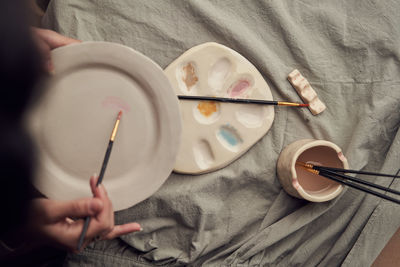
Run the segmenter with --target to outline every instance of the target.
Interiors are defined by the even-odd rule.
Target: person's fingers
[[[80,43],[81,41],[64,36],[54,31],[45,29],[34,28],[34,30],[39,37],[43,40],[49,45],[50,49],[54,49],[63,46],[75,43]]]
[[[84,242],[82,248],[86,247],[89,243],[93,242],[96,237],[100,237],[99,241],[100,240],[108,240],[127,234],[134,232],[137,232],[142,230],[141,226],[137,223],[128,223],[130,224],[118,225],[114,226],[112,230],[105,235],[98,234],[90,237],[87,237]]]
[[[114,225],[114,219],[111,202],[106,195],[105,190],[103,185],[97,186],[97,181],[99,177],[95,174],[90,177],[90,187],[94,197],[94,199],[98,199],[102,201],[103,205],[102,211],[93,216],[89,225],[84,241],[84,245],[90,242],[95,236],[104,235],[111,231]]]
[[[84,247],[89,243],[97,236],[106,236],[109,238],[118,236],[124,234],[140,230],[140,226],[136,223],[119,226],[115,228],[114,225],[114,214],[112,205],[111,201],[108,197],[105,187],[101,184],[97,186],[98,176],[94,175],[90,179],[90,186],[95,199],[96,198],[101,199],[103,203],[103,208],[101,212],[92,217],[90,224],[85,237],[83,247]]]
[[[96,197],[103,198],[107,198],[108,196],[106,191],[103,185],[101,184],[97,186],[97,182],[99,178],[100,177],[95,174],[91,176],[90,180],[90,184],[91,190],[94,196]]]
[[[107,191],[106,193],[105,187],[101,184],[97,186],[97,182],[99,178],[95,173],[90,179],[90,185],[92,192],[95,197],[103,198],[107,198],[108,196]]]
[[[77,252],[77,247],[78,241],[84,225],[84,220],[78,220],[71,223],[67,223],[63,224],[63,223],[50,224],[43,228],[43,232],[45,232],[45,236],[49,239],[50,243],[60,246],[66,249],[71,252]]]
[[[94,196],[95,197],[99,198],[103,201],[104,205],[104,209],[102,213],[108,214],[109,212],[113,213],[113,210],[111,201],[108,197],[107,191],[106,190],[103,184],[101,184],[97,186],[97,181],[99,177],[95,175],[93,175],[90,179],[90,185],[92,192]]]
[[[36,38],[34,38],[38,49],[40,53],[42,56],[44,64],[44,69],[45,67],[46,71],[50,72],[54,69],[51,58],[51,51],[50,47],[45,41],[40,38],[37,37],[37,36],[33,36]]]
[[[49,222],[56,222],[63,219],[67,217],[77,218],[81,218],[87,216],[93,216],[101,212],[104,207],[103,201],[97,198],[86,198],[70,201],[49,201],[46,206],[44,211],[46,218]]]
[[[87,247],[91,242],[92,244],[93,240],[86,239],[83,243],[83,244],[80,251],[79,252],[83,251],[85,247]]]
[[[114,224],[114,213],[112,204],[110,199],[109,199],[106,191],[104,185],[100,184],[97,188],[96,186],[95,196],[102,200],[103,202],[104,207],[102,211],[96,215],[95,220],[99,223],[103,224],[107,230],[106,230],[101,234],[105,234],[109,232],[113,228]]]
[[[112,224],[113,227],[114,225],[114,212],[111,200],[109,198],[106,190],[104,186],[101,183],[96,189],[96,195],[102,200],[104,205],[104,209],[98,214],[97,218],[102,221],[109,221],[108,223]]]
[[[104,200],[106,200],[110,201],[108,197],[108,194],[103,184],[100,184],[96,189],[96,194],[98,194],[98,197]]]
[[[100,219],[92,219],[89,225],[86,236],[85,237],[85,241],[91,241],[94,237],[98,236],[102,236],[106,235],[113,230],[114,226],[114,222],[109,219],[110,218],[104,217],[99,220]]]
[[[120,225],[115,225],[113,229],[108,233],[104,236],[103,235],[102,239],[111,239],[127,234],[134,232],[141,231],[142,229],[139,223],[129,223],[128,224]]]
[[[36,41],[38,48],[42,55],[44,60],[44,68],[49,72],[53,72],[54,68],[51,58],[51,50],[58,47],[74,43],[78,43],[81,41],[70,38],[61,35],[56,32],[50,30],[35,28],[37,27],[31,27],[34,34],[33,36]]]
[[[91,191],[94,197],[96,197],[96,185],[98,178],[99,177],[95,174],[93,174],[90,178],[90,185]]]

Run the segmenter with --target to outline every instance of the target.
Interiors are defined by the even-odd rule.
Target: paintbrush
[[[320,166],[314,166],[313,164],[296,161],[296,165],[300,166],[306,170],[314,174],[319,175],[337,182],[359,190],[376,196],[393,202],[399,204],[400,204],[400,200],[386,195],[382,193],[372,190],[366,187],[367,186],[380,190],[398,195],[400,195],[399,191],[363,180],[358,178],[346,175],[343,173],[354,173],[366,175],[382,176],[395,178],[399,178],[398,173],[394,175],[385,174],[352,170]],[[362,186],[360,184],[366,185]]]
[[[312,168],[318,170],[326,170],[343,173],[352,173],[365,175],[374,176],[378,176],[394,178],[400,178],[400,176],[398,175],[387,174],[383,173],[371,172],[357,170],[347,169],[338,168],[322,166],[317,166],[307,163],[299,162],[299,160],[296,164],[307,167]]]
[[[295,107],[308,107],[309,105],[310,104],[296,103],[279,101],[267,100],[253,99],[231,98],[218,97],[202,96],[201,96],[200,96],[178,95],[178,99],[185,100],[192,100],[209,101],[213,101],[229,103],[253,104],[268,105],[288,106]]]
[[[96,184],[96,187],[100,185],[103,179],[104,175],[110,156],[113,144],[115,139],[122,114],[122,111],[119,111],[115,124],[110,137],[108,145],[103,162],[101,168],[100,174]],[[92,217],[87,216],[80,236],[77,248],[79,252],[83,244],[84,238],[86,234],[91,218]]]

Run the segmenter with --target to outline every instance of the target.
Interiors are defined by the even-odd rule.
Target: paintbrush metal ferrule
[[[115,123],[115,125],[112,132],[110,139],[110,141],[114,141],[115,139],[116,134],[118,130],[119,125],[121,117],[122,117],[122,111],[119,111],[117,119]]]
[[[318,175],[321,173],[319,171],[302,165],[300,165],[302,168],[309,172],[314,174]]]
[[[298,161],[297,160],[295,164],[310,172],[314,174],[319,175],[319,170],[313,169],[314,165],[311,164]]]
[[[278,101],[278,105],[282,106],[286,106],[301,107],[308,107],[309,105],[310,104],[296,103],[290,102]]]
[[[298,165],[304,167],[313,169],[314,167],[315,166],[309,163],[305,163],[300,161],[296,161],[296,165]]]

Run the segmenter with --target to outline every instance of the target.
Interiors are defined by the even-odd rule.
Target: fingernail
[[[91,184],[92,182],[95,183],[97,178],[97,174],[95,172],[90,178]]]
[[[140,227],[139,231],[143,231],[143,229],[144,228]]]

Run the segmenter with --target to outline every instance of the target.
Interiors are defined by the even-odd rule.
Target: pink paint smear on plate
[[[125,112],[129,112],[131,109],[129,105],[126,102],[119,98],[114,96],[108,96],[103,100],[102,105],[103,107],[116,109],[118,110],[122,110]]]

